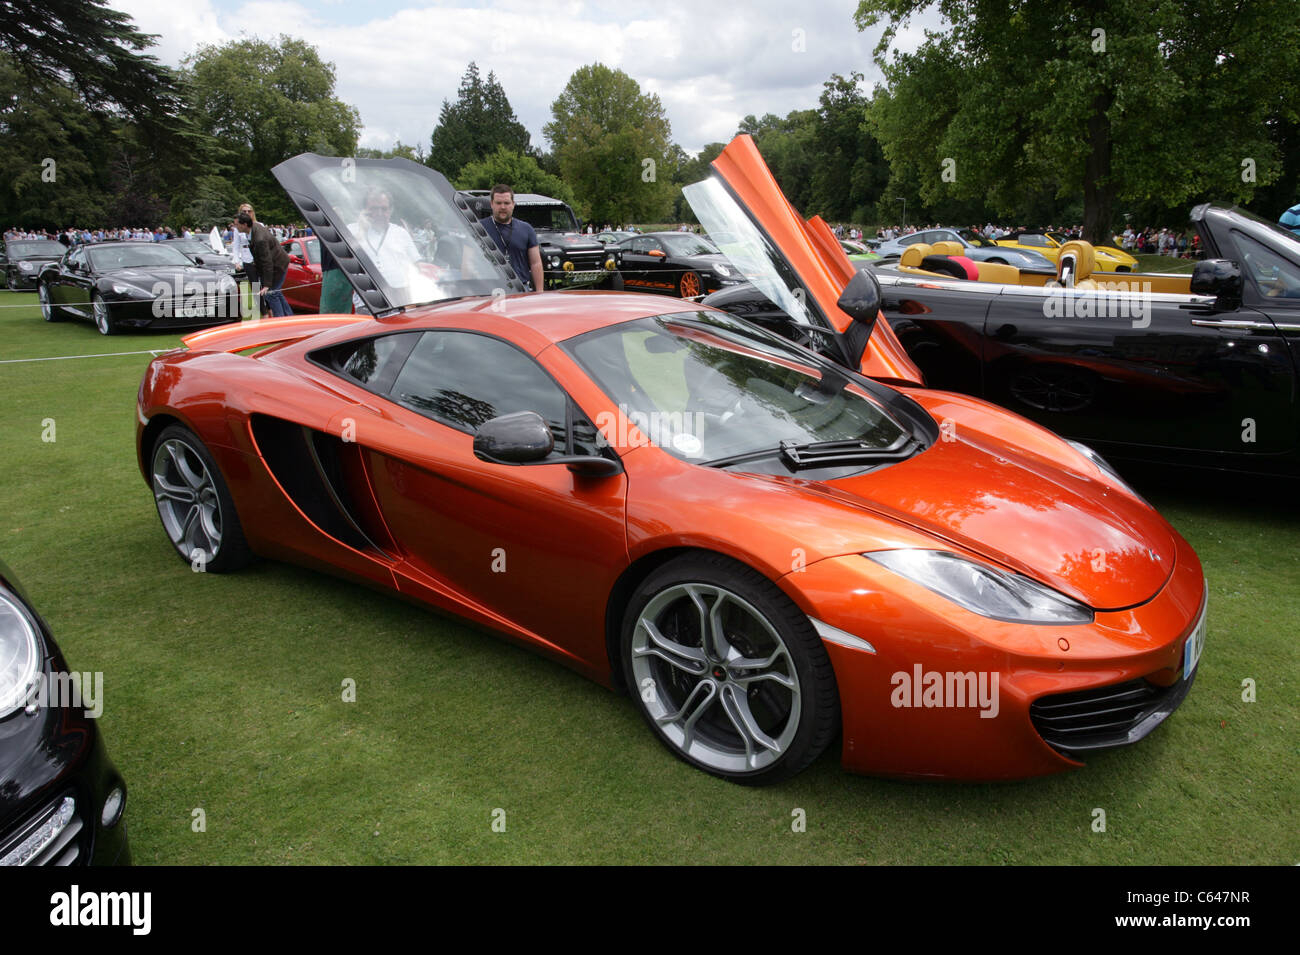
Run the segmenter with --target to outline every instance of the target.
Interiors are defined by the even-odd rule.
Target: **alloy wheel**
[[[670,744],[682,754],[712,770],[728,774],[751,773],[769,767],[785,755],[800,728],[801,692],[795,662],[775,626],[751,603],[731,590],[710,583],[690,582],[667,587],[648,602],[635,623],[631,645],[631,668],[636,687],[647,713]]]
[[[152,484],[158,509],[164,528],[175,547],[187,559],[208,564],[215,560],[220,551],[222,536],[222,517],[219,495],[211,474],[195,450],[183,441],[174,438],[160,442],[155,450],[152,467]]]

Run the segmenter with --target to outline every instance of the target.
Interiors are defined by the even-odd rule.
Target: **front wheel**
[[[92,298],[92,309],[95,326],[101,335],[114,335],[118,330],[115,322],[111,316],[107,304],[100,293],[96,292]]]
[[[635,592],[625,615],[621,644],[625,677],[644,718],[661,741],[679,758],[714,775],[750,786],[775,782],[799,773],[827,747],[839,725],[838,692],[828,656],[809,620],[774,584],[752,569],[720,555],[700,554],[677,558],[650,575]]]
[[[38,283],[38,298],[43,319],[47,322],[53,322],[58,321],[58,314],[51,301],[50,294],[48,287],[44,282]]]
[[[194,569],[219,573],[236,570],[251,562],[252,553],[246,541],[232,498],[211,454],[197,436],[183,426],[173,425],[163,430],[154,446],[151,467],[151,480],[158,512],[165,531],[181,559]]]

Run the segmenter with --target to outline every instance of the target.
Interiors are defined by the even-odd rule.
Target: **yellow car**
[[[1055,263],[1058,259],[1060,247],[1068,240],[1062,233],[1023,232],[1010,234],[997,240],[998,245],[1012,248],[1029,249],[1039,252]],[[1124,272],[1131,272],[1138,263],[1133,256],[1116,247],[1104,246],[1094,246],[1095,258],[1095,271]]]

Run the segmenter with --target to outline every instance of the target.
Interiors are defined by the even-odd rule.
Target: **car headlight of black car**
[[[732,270],[727,265],[720,263],[715,263],[713,267],[715,272],[719,275],[725,278],[728,278],[732,276]]]
[[[33,263],[25,261],[21,261],[17,263],[20,270],[26,272],[30,272],[34,270],[34,266]]]
[[[39,676],[42,662],[41,642],[37,625],[24,606],[5,589],[0,586],[0,718],[6,717],[26,704]]]

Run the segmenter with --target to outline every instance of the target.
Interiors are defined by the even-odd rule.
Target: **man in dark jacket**
[[[249,245],[262,285],[258,293],[274,317],[291,316],[291,311],[281,291],[289,263],[289,255],[262,224],[256,221],[246,212],[241,212],[236,219],[236,229],[248,235]]]

